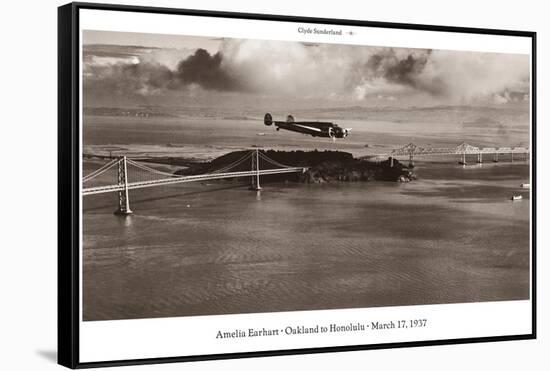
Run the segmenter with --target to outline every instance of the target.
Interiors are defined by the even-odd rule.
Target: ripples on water
[[[267,184],[259,197],[240,183],[226,182],[209,185],[187,184],[130,191],[131,205],[136,214],[123,219],[112,214],[116,201],[114,195],[87,196],[84,201],[83,294],[84,320],[93,320],[364,307],[527,299],[529,295],[529,191],[518,189],[519,184],[528,182],[529,167],[524,164],[490,164],[465,168],[449,163],[417,164],[419,180],[405,184],[380,182],[313,185]],[[511,203],[509,197],[522,192],[524,200]]]

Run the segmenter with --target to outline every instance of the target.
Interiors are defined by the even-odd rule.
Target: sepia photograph
[[[81,145],[82,321],[94,321],[215,315],[529,300],[531,295],[531,60],[528,54],[433,49],[111,31],[84,29],[82,35],[81,88]]]

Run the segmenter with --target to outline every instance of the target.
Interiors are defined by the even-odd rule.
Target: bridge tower
[[[409,152],[409,162],[408,167],[410,168],[414,168],[414,159],[412,151],[410,154]]]
[[[262,189],[260,185],[259,160],[259,148],[254,151],[256,152],[251,154],[252,163],[251,170],[256,172],[256,175],[253,175],[251,179],[251,185],[250,189],[253,190],[258,191]]]
[[[115,212],[115,214],[120,215],[128,215],[132,214],[129,203],[128,187],[127,168],[127,160],[125,155],[118,161],[118,185],[125,188],[122,190],[118,191],[118,208]]]

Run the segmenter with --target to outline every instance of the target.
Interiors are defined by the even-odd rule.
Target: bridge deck
[[[448,155],[461,155],[465,154],[469,155],[484,154],[528,154],[530,153],[529,149],[521,148],[483,148],[475,150],[458,151],[454,149],[438,148],[431,148],[427,149],[421,149],[413,151],[399,150],[395,150],[390,152],[384,153],[377,153],[368,156],[377,156],[382,157],[395,156],[393,157],[402,156],[408,156],[412,155],[415,156]]]
[[[308,169],[304,167],[287,167],[289,168],[252,171],[230,172],[226,173],[193,175],[155,180],[144,181],[129,183],[126,185],[128,190],[152,187],[163,185],[183,183],[197,181],[201,181],[240,177],[248,177],[260,175],[269,175],[287,173],[295,173],[304,172]],[[125,189],[124,185],[114,184],[116,185],[96,186],[98,187],[85,188],[81,191],[83,196],[103,193],[123,191]]]

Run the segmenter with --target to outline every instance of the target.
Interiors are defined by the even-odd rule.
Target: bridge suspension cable
[[[292,166],[284,165],[276,161],[271,159],[266,155],[261,152],[259,152],[259,156],[266,161],[271,164],[275,166],[286,168],[290,168]]]
[[[175,174],[162,171],[154,169],[142,164],[140,164],[132,160],[128,159],[127,158],[127,163],[132,165],[142,170],[155,174],[170,177],[182,177],[182,175]]]
[[[252,152],[247,152],[246,154],[239,159],[230,164],[225,166],[221,168],[207,173],[208,174],[214,174],[224,172],[230,169],[239,165],[246,160],[249,159],[252,154]]]
[[[83,177],[82,181],[83,183],[88,181],[102,174],[107,171],[121,160],[117,159],[113,159],[98,169],[87,175]]]

